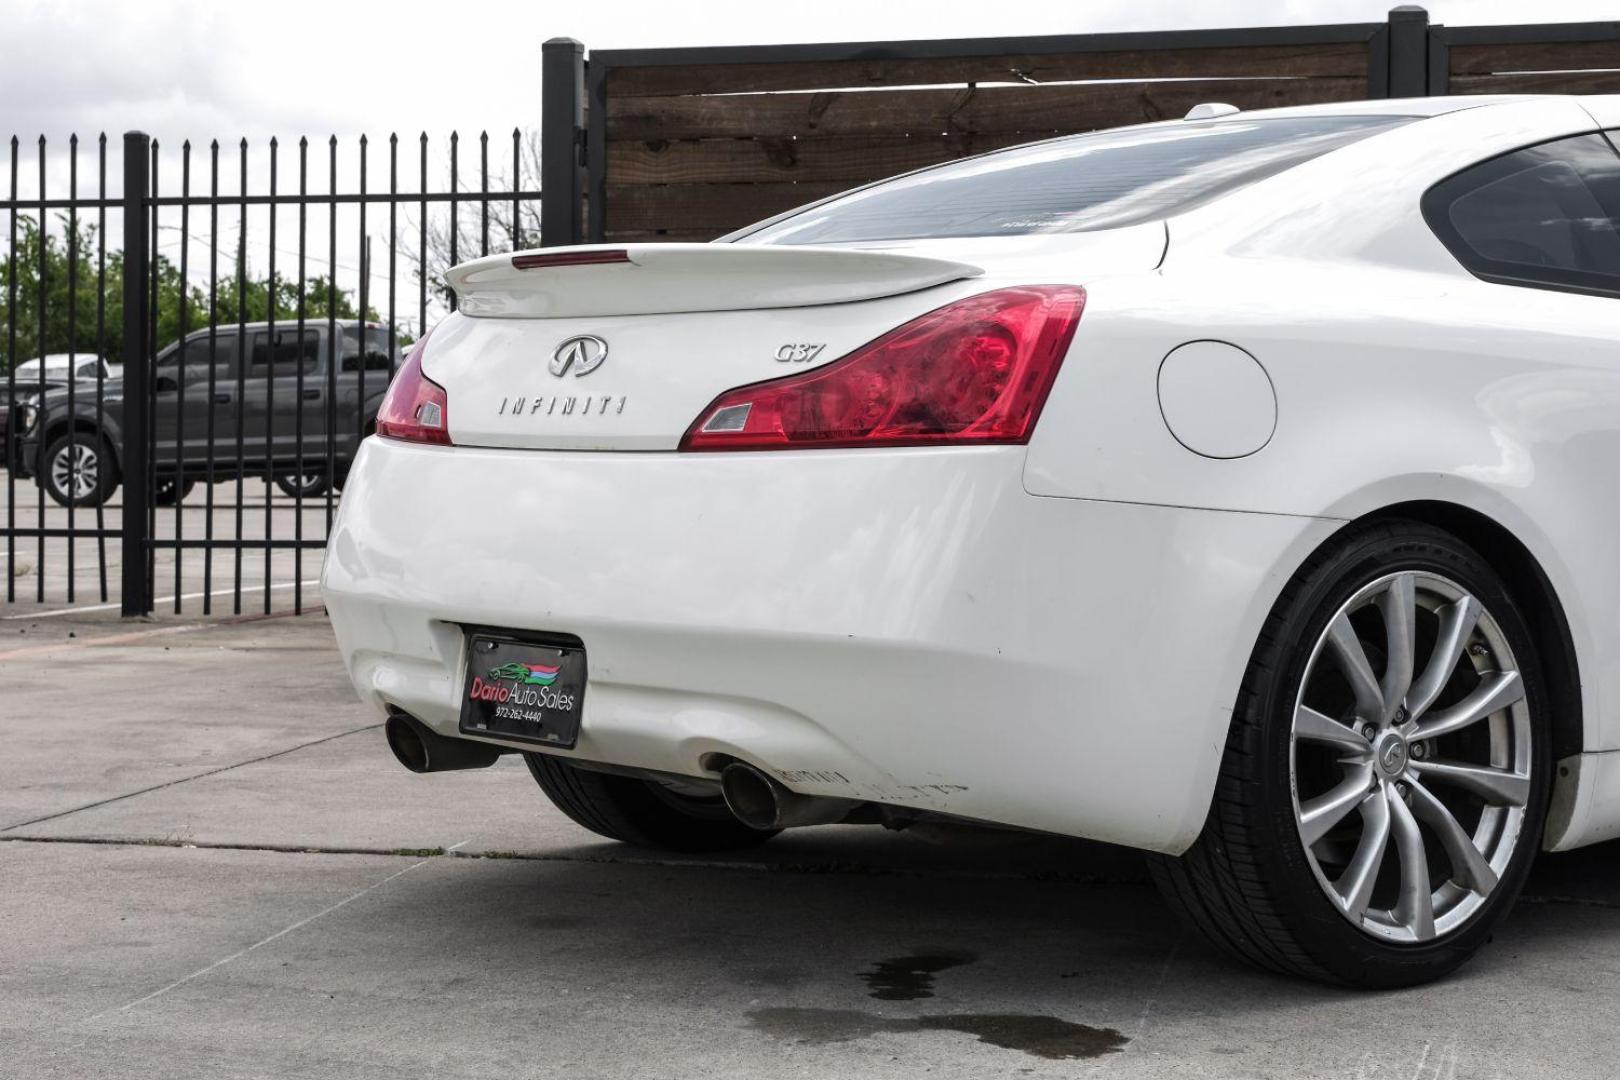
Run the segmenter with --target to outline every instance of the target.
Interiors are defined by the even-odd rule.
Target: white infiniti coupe
[[[352,469],[324,563],[324,596],[355,687],[382,713],[397,757],[417,772],[480,766],[519,751],[547,796],[580,825],[628,843],[711,850],[757,843],[790,825],[959,818],[1145,848],[1169,901],[1220,946],[1269,969],[1356,986],[1400,986],[1443,975],[1480,947],[1508,910],[1538,849],[1567,849],[1620,835],[1620,96],[1422,99],[1244,113],[1202,105],[1188,119],[1044,142],[919,171],[802,208],[709,245],[599,245],[490,256],[448,272],[461,306],[412,351]]]

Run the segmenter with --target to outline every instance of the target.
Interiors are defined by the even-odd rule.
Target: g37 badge
[[[781,345],[776,351],[775,356],[776,361],[786,363],[802,363],[814,361],[826,347],[824,343],[789,343]]]

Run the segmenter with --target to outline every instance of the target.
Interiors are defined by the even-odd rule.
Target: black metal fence
[[[515,130],[509,140],[479,136],[470,167],[459,135],[435,145],[429,139],[310,143],[165,148],[144,133],[127,134],[120,147],[102,135],[85,155],[76,136],[60,154],[11,139],[0,289],[0,438],[5,450],[4,599],[20,615],[89,601],[137,615],[161,608],[206,613],[305,608],[348,465],[373,423],[383,391],[413,340],[456,302],[439,283],[442,269],[463,259],[538,242],[538,155],[532,140]]]

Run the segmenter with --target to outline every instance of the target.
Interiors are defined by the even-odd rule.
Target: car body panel
[[[1600,126],[1606,129],[1620,130],[1620,94],[1586,96],[1578,100],[1591,114]]]
[[[1411,502],[1473,509],[1513,535],[1537,561],[1563,606],[1580,669],[1581,751],[1562,763],[1546,842],[1563,848],[1620,835],[1620,570],[1611,553],[1620,518],[1611,480],[1620,452],[1620,299],[1488,283],[1469,274],[1425,225],[1418,200],[1438,180],[1491,156],[1610,123],[1620,98],[1507,98],[1316,107],[1429,116],[1341,148],[1176,217],[1133,227],[1132,256],[1090,260],[1073,255],[1109,234],[911,241],[880,246],[984,267],[984,275],[888,300],[746,315],[760,324],[736,335],[666,336],[685,359],[734,336],[747,348],[805,324],[864,340],[930,302],[1017,283],[1076,283],[1087,289],[1086,310],[1029,446],[686,455],[667,452],[691,405],[743,370],[719,364],[646,439],[609,445],[658,452],[614,455],[531,441],[526,449],[365,444],[355,467],[365,499],[346,498],[328,548],[325,597],[357,687],[373,705],[395,704],[454,735],[463,624],[578,633],[593,656],[578,758],[706,776],[705,754],[740,756],[803,793],[863,798],[1174,852],[1196,837],[1209,803],[1237,689],[1266,613],[1305,558],[1352,519]],[[1155,385],[1162,360],[1181,345],[1204,340],[1239,347],[1263,367],[1276,396],[1276,431],[1259,451],[1225,460],[1188,451],[1166,428]],[[451,435],[475,432],[457,409],[489,406],[470,351],[445,361],[455,333],[427,347],[423,370],[447,377]],[[595,333],[588,318],[525,339],[541,365],[558,332]]]
[[[1505,527],[1530,550],[1562,598],[1580,661],[1586,749],[1620,750],[1620,605],[1583,603],[1585,595],[1620,597],[1620,571],[1609,540],[1620,531],[1620,503],[1597,496],[1620,457],[1620,302],[1612,298],[1485,282],[1464,271],[1423,223],[1415,194],[1472,161],[1555,137],[1593,130],[1585,110],[1565,101],[1512,103],[1426,122],[1455,129],[1441,139],[1410,126],[1343,149],[1354,184],[1314,162],[1236,195],[1267,227],[1247,235],[1205,210],[1171,223],[1171,249],[1160,275],[1116,278],[1089,288],[1088,312],[1031,446],[1024,482],[1031,493],[1353,519],[1399,503],[1428,501],[1467,506]],[[1189,454],[1160,422],[1151,382],[1162,357],[1193,334],[1230,342],[1253,354],[1269,374],[1279,402],[1276,432],[1263,453],[1219,462]],[[1275,204],[1329,206],[1369,188],[1398,208],[1323,227],[1302,209],[1294,221]],[[1303,254],[1307,227],[1327,234]],[[1410,140],[1394,164],[1383,160]]]
[[[344,499],[327,549],[323,596],[353,678],[368,702],[402,707],[444,735],[457,733],[464,625],[570,633],[584,641],[591,674],[579,744],[568,756],[700,776],[707,753],[749,760],[806,793],[869,799],[1168,851],[1183,849],[1200,830],[1248,646],[1293,564],[1337,526],[1316,519],[1030,498],[1018,486],[1022,447],[692,455],[543,452],[424,447],[368,438],[357,458]],[[1232,619],[1242,632],[1212,637],[1209,626]]]

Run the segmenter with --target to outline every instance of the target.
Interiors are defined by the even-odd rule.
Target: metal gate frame
[[[522,207],[542,201],[529,178],[521,129],[511,135],[510,181],[491,185],[490,139],[484,132],[473,147],[478,160],[463,168],[459,134],[448,135],[449,190],[429,183],[429,138],[421,134],[419,189],[401,191],[398,136],[386,144],[387,186],[368,189],[368,140],[359,136],[358,187],[339,185],[339,139],[329,138],[327,190],[309,190],[310,141],[301,138],[296,145],[296,190],[277,190],[278,140],[268,140],[268,190],[250,190],[249,142],[240,140],[240,190],[222,195],[219,142],[199,154],[195,171],[191,143],[178,147],[179,180],[159,189],[159,142],[144,132],[130,131],[122,139],[122,193],[108,195],[109,139],[99,139],[97,191],[80,197],[78,138],[70,139],[68,197],[53,197],[48,189],[46,141],[39,139],[38,197],[19,198],[20,140],[10,140],[10,191],[0,204],[10,223],[10,253],[18,252],[19,225],[40,231],[38,267],[30,260],[24,272],[39,275],[38,297],[21,297],[17,257],[4,287],[10,315],[0,327],[8,356],[21,364],[23,352],[45,354],[62,328],[47,321],[64,310],[46,295],[61,284],[54,260],[67,250],[67,336],[79,360],[106,353],[114,326],[120,327],[123,388],[119,438],[113,438],[110,404],[98,373],[92,415],[90,389],[68,378],[65,409],[52,405],[50,429],[42,418],[32,440],[42,457],[45,440],[91,419],[104,444],[119,455],[123,513],[122,527],[108,528],[101,509],[66,508],[66,528],[48,519],[45,490],[37,491],[38,521],[19,525],[16,471],[9,473],[0,538],[11,569],[21,540],[38,542],[37,600],[45,601],[48,542],[66,541],[67,604],[77,602],[74,541],[97,540],[100,546],[100,599],[108,600],[107,541],[116,541],[121,559],[117,605],[125,617],[151,614],[158,590],[158,551],[174,552],[174,612],[182,610],[182,574],[203,582],[202,612],[210,615],[215,593],[235,595],[228,610],[241,614],[244,592],[262,587],[264,611],[271,611],[271,588],[292,588],[294,611],[304,609],[304,553],[322,550],[335,513],[334,483],[353,437],[366,433],[370,411],[404,356],[396,330],[415,306],[419,334],[429,315],[429,279],[418,273],[414,298],[396,297],[399,257],[415,249],[428,267],[430,206],[448,263],[533,244],[535,221]],[[289,451],[266,402],[263,462],[248,466],[240,433],[259,424],[257,412],[247,412],[242,387],[258,388],[259,371],[247,372],[248,294],[267,310],[268,331],[298,328],[292,374],[266,356],[264,395],[272,395],[277,378],[297,379],[296,403],[285,400],[296,432]],[[376,209],[374,227],[389,230],[386,250],[375,276],[387,279],[387,299],[367,295],[374,265],[363,250],[356,289],[339,289],[339,207],[369,241],[367,210]],[[184,342],[199,334],[208,346],[206,378],[183,346],[176,355],[176,428],[155,430],[159,380],[152,364],[169,341],[158,339],[165,318],[163,334]],[[209,410],[205,438],[188,437],[184,426],[188,384],[193,404],[233,400],[237,437],[217,432]],[[174,500],[172,527],[159,511],[160,478],[174,489],[190,476],[207,483],[204,523],[185,527],[205,500]],[[269,208],[268,235],[255,240],[268,250],[269,272],[262,282],[247,272],[249,208]],[[325,476],[324,508],[320,494],[271,498],[271,478],[286,472]],[[118,250],[106,234],[107,214],[122,212],[122,292],[108,295],[108,255]],[[306,393],[306,328],[324,328],[324,377],[314,373]],[[213,353],[216,335],[236,335],[233,382],[215,386],[221,360]],[[160,215],[178,221],[180,253],[173,261],[159,255]],[[249,535],[244,490],[255,498],[263,480],[263,535]],[[75,307],[80,287],[92,286],[98,300],[93,336],[81,327],[89,299]],[[223,257],[236,259],[236,270],[219,274],[221,224],[241,230]],[[94,222],[101,265],[79,266],[92,255],[79,242],[79,227]],[[306,216],[310,208],[328,214],[329,229],[306,246]],[[295,215],[296,233],[283,221],[290,251],[277,269],[277,219]],[[272,552],[292,550],[293,580],[277,581]],[[263,553],[264,581],[256,586],[244,579],[247,554]],[[19,327],[34,332],[32,309],[23,317],[18,300],[38,306],[38,346],[19,341]],[[176,442],[174,465],[156,461],[155,438]],[[62,246],[50,226],[50,214],[60,213],[71,236]],[[14,362],[0,377],[0,386],[23,393]],[[217,302],[234,281],[237,312],[232,318]],[[122,319],[110,325],[99,316],[121,299]],[[8,423],[4,438],[7,456],[23,439]],[[17,602],[17,579],[7,572],[3,599]],[[229,494],[215,495],[215,484],[236,481],[234,508]],[[193,242],[212,250],[187,265]],[[419,213],[421,222],[399,221],[401,207]],[[206,442],[206,460],[193,455],[193,444]],[[216,553],[221,555],[217,590],[212,587]],[[338,317],[340,308],[358,311],[358,320]],[[6,405],[8,419],[21,417],[14,403]],[[160,284],[179,293],[160,300]],[[290,507],[295,515],[290,526],[279,513]],[[296,303],[280,295],[296,285]],[[379,337],[387,331],[386,365]],[[342,456],[338,450],[340,419],[344,428]],[[234,554],[234,579],[224,563]],[[348,346],[359,348],[351,366]],[[354,399],[340,403],[338,390]]]

